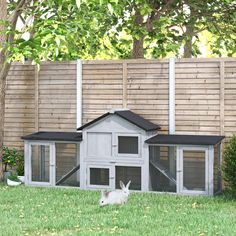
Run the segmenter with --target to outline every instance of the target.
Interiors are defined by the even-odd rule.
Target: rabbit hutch
[[[43,132],[43,131],[35,133],[22,137],[24,140],[25,172],[25,185],[48,186],[62,185],[65,186],[79,186],[79,171],[80,165],[79,144],[82,139],[81,133],[75,132]]]
[[[130,190],[165,192],[174,192],[180,194],[193,194],[212,195],[221,190],[221,142],[224,136],[174,135],[165,135],[156,133],[162,128],[160,126],[149,121],[129,110],[122,109],[112,111],[107,113],[78,128],[76,132],[39,132],[22,137],[25,142],[25,169],[26,185],[51,186],[63,185],[64,186],[77,186],[83,189],[114,189],[119,188],[119,181],[122,180],[125,184],[131,179]]]

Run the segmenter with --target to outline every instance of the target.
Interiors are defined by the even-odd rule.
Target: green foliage
[[[18,176],[24,176],[24,156],[21,154],[19,152],[16,158],[16,172]]]
[[[208,43],[211,55],[218,56],[226,55],[230,56],[234,56],[236,51],[235,26],[235,13],[236,5],[233,0],[226,0],[218,1],[213,0],[199,1],[195,0],[173,1],[131,0],[122,1],[114,0],[85,0],[81,1],[80,8],[77,7],[75,0],[66,0],[62,1],[48,0],[42,1],[32,1],[30,7],[23,11],[22,16],[25,19],[33,18],[32,22],[15,31],[15,39],[13,44],[7,45],[7,51],[10,52],[9,61],[20,61],[31,60],[35,63],[39,63],[46,60],[74,60],[79,58],[86,59],[101,59],[130,58],[132,55],[133,43],[144,36],[144,56],[147,58],[160,58],[170,56],[181,57],[181,49],[188,39],[193,41],[192,54],[194,56],[201,54],[200,47],[201,43],[198,36],[203,31],[211,32],[212,36]],[[16,1],[9,1],[8,6],[9,15],[16,8]],[[143,21],[137,25],[135,13],[139,11]],[[186,26],[193,26],[194,29],[191,36],[186,31]],[[27,39],[23,37],[27,32],[31,36]],[[6,34],[12,33],[10,25]]]
[[[7,60],[16,61],[32,60],[35,64],[46,60],[71,60],[79,58],[95,58],[97,53],[101,47],[101,42],[108,29],[108,25],[113,25],[111,14],[107,10],[107,5],[100,5],[97,0],[89,1],[83,1],[79,10],[73,0],[58,1],[50,0],[43,1],[36,1],[32,7],[28,7],[22,14],[23,18],[31,17],[34,21],[30,24],[26,25],[20,30],[15,31],[15,38],[14,43],[8,46],[7,50],[11,53],[9,59]],[[23,37],[26,33],[30,35],[29,40]]]
[[[17,175],[10,175],[8,178],[9,180],[17,182],[22,182],[18,179]]]
[[[19,167],[19,171],[22,171],[22,163],[24,163],[23,155],[14,148],[11,148],[4,146],[3,147],[1,150],[1,159],[2,163],[4,166],[4,171],[7,171],[9,166],[11,168],[12,168],[16,166]]]
[[[223,170],[224,175],[224,179],[226,182],[226,188],[233,192],[232,193],[236,195],[236,135],[234,135],[229,141],[224,150],[223,157],[224,161]]]

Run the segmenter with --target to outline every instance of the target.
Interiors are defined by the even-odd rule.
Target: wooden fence
[[[12,65],[7,81],[5,128],[4,144],[10,146],[21,148],[23,143],[19,137],[37,131],[76,131],[76,107],[77,61],[71,62],[52,62],[42,63],[39,72],[35,66],[28,64],[23,65],[18,63]],[[114,108],[126,107],[154,122],[161,125],[163,134],[168,132],[169,98],[169,60],[121,60],[105,61],[82,61],[82,123],[85,123]],[[189,134],[221,134],[229,137],[236,132],[236,58],[226,58],[222,59],[176,59],[175,64],[175,113],[176,133]]]
[[[68,131],[75,130],[76,126],[76,62],[51,63],[43,63],[38,71],[37,67],[29,64],[23,65],[16,63],[12,65],[9,75],[7,78],[6,102],[5,131],[4,144],[8,146],[13,146],[21,149],[23,143],[20,137],[27,134],[38,131],[54,131],[59,130]]]

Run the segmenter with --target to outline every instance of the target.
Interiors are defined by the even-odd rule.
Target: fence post
[[[170,58],[169,61],[169,134],[174,134],[175,132],[175,58]]]
[[[35,66],[35,132],[38,132],[39,130],[39,68],[36,64]]]
[[[81,126],[82,124],[82,62],[81,60],[77,60],[77,79],[76,77],[77,85],[77,113],[76,117],[77,121],[77,128]]]
[[[169,134],[175,134],[175,58],[170,58],[169,61]],[[175,159],[176,153],[175,147],[171,146],[169,146],[168,149],[168,158],[170,173],[173,175],[175,175],[176,170],[175,169],[176,163]],[[170,185],[173,185],[173,183],[174,182],[170,181]]]
[[[224,135],[224,101],[225,79],[224,80],[225,74],[223,73],[225,73],[224,69],[225,65],[224,65],[225,63],[222,59],[220,62],[220,135]]]

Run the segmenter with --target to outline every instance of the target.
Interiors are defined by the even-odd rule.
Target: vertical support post
[[[80,142],[80,188],[82,189],[86,189],[86,183],[88,176],[86,172],[87,172],[86,170],[87,166],[87,162],[85,162],[85,158],[84,157],[86,154],[86,145],[85,143],[87,139],[87,135],[86,132],[83,132],[83,141]]]
[[[39,69],[37,65],[35,67],[35,94],[34,92],[35,96],[35,131],[38,132],[39,130]]]
[[[221,60],[220,63],[220,135],[222,135],[223,137],[225,128],[224,125],[225,122],[224,117],[224,112],[225,106],[224,108],[225,92],[225,62]],[[219,147],[219,154],[218,152],[219,158],[219,167],[220,169],[218,174],[219,176],[219,180],[218,178],[219,184],[219,191],[222,191],[222,176],[221,178],[222,172],[221,168],[222,162],[222,145],[224,144],[220,144]]]
[[[175,58],[170,58],[169,61],[169,134],[174,134],[175,132]],[[176,175],[176,166],[175,155],[176,151],[174,146],[170,146],[172,147],[168,147],[168,156],[169,166],[169,170],[171,174]],[[173,184],[172,180],[168,183],[172,186]]]
[[[141,191],[145,192],[149,191],[149,172],[150,174],[149,165],[149,158],[144,158],[144,162],[141,166]],[[149,148],[148,144],[144,144],[143,146],[142,155],[144,157],[148,157],[149,153]]]
[[[82,74],[83,76],[82,67],[82,62],[81,60],[77,60],[77,128],[81,126],[82,124],[82,111],[83,113],[82,106]],[[81,181],[80,182],[80,188],[84,188],[84,178],[87,178],[83,176],[84,172],[84,164],[82,163],[83,161],[83,142],[79,143],[81,144],[77,144],[77,163],[79,160],[80,164],[80,169],[81,170],[77,171],[77,180]]]
[[[218,145],[218,166],[219,164],[218,169],[219,167],[218,173],[218,177],[217,182],[218,180],[218,184],[217,188],[218,186],[218,191],[221,192],[222,192],[222,143]]]
[[[28,185],[29,183],[29,169],[32,168],[30,164],[30,160],[28,160],[32,157],[30,157],[30,153],[29,150],[30,146],[28,141],[24,141],[24,167],[25,173],[24,171],[25,181],[25,185]]]
[[[54,141],[51,145],[50,143],[49,154],[50,155],[49,158],[50,165],[49,170],[49,181],[51,186],[55,186],[56,184],[56,144]]]
[[[224,64],[225,64],[224,61],[220,61],[220,135],[224,135],[224,97],[225,89],[224,68],[225,67]]]
[[[123,62],[123,100],[122,102],[123,108],[127,108],[127,62]]]
[[[170,58],[169,61],[169,134],[174,134],[175,132],[175,58]]]
[[[153,148],[153,146],[149,145],[148,148],[148,158],[145,159],[148,159],[148,165],[149,167],[148,170],[149,168],[148,173],[148,187],[149,191],[152,191],[153,190],[152,185],[153,187],[152,176],[150,170],[150,166],[149,164],[151,159],[152,161],[153,157],[153,151],[154,153]]]
[[[77,80],[77,119],[76,117],[77,121],[77,128],[81,126],[82,124],[82,62],[81,60],[77,60],[77,78],[76,76]]]
[[[178,194],[182,192],[183,190],[183,149],[178,146],[176,148],[176,157],[177,155],[176,160],[176,191]]]
[[[28,184],[30,184],[32,182],[33,176],[32,177],[33,169],[32,161],[33,157],[33,152],[32,148],[33,149],[31,144],[32,144],[31,142],[27,141],[26,148],[28,143],[28,163],[26,163],[26,174],[28,170]],[[28,165],[28,169],[27,167]]]
[[[213,196],[214,192],[214,172],[213,174],[214,170],[214,146],[210,146],[209,148],[208,155],[208,169],[207,167],[208,173],[208,194],[209,196]]]
[[[81,169],[80,156],[80,143],[76,143],[76,163],[77,167],[79,164]],[[79,169],[76,174],[76,178],[77,182],[80,182],[80,169]]]

